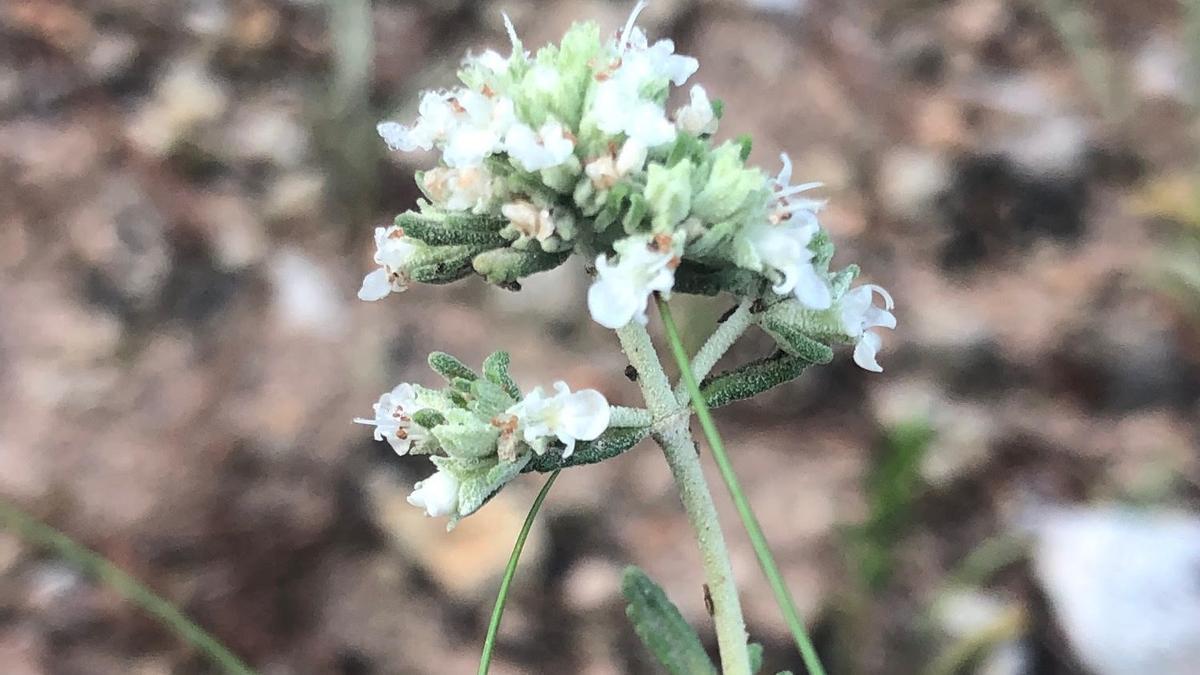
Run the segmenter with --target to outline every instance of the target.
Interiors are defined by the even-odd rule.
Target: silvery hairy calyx
[[[747,642],[729,563],[689,426],[691,413],[748,398],[798,377],[806,366],[830,362],[838,345],[849,345],[859,367],[879,372],[880,328],[895,328],[892,297],[877,284],[854,285],[858,267],[831,268],[834,246],[820,224],[819,182],[794,183],[788,155],[770,172],[747,164],[751,141],[744,136],[719,141],[723,104],[694,83],[667,105],[672,88],[684,87],[700,67],[696,59],[677,53],[671,40],[650,41],[636,23],[640,2],[625,25],[607,35],[594,23],[575,23],[559,43],[528,52],[506,15],[511,53],[473,52],[462,60],[457,87],[421,93],[415,118],[379,123],[379,136],[395,152],[433,151],[439,161],[415,176],[425,199],[374,233],[376,266],[364,278],[358,297],[375,302],[419,284],[445,284],[475,275],[505,289],[518,291],[525,277],[559,267],[575,254],[582,257],[592,285],[579,303],[596,322],[615,331],[645,397],[646,408],[611,407],[600,392],[560,381],[525,389],[511,376],[508,354],[498,350],[476,370],[445,353],[431,354],[429,364],[445,381],[438,387],[402,383],[379,398],[372,415],[359,419],[399,453],[428,455],[435,472],[415,485],[408,501],[433,517],[447,517],[449,526],[468,516],[522,472],[552,472],[616,457],[650,436],[662,447],[700,541],[724,673],[751,673],[758,650]],[[736,305],[688,364],[698,386],[670,385],[646,330],[649,308],[657,302],[670,335],[677,339],[664,301],[675,293],[730,296]],[[637,575],[625,579],[638,632],[670,669],[694,673],[654,646],[655,635],[678,628],[671,615],[654,624],[641,609],[658,588]],[[752,326],[767,332],[778,344],[775,352],[716,375],[710,372],[732,344]]]

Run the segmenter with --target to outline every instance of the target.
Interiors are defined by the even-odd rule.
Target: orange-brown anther
[[[518,425],[518,420],[516,416],[507,414],[503,414],[495,417],[490,421],[491,425],[500,429],[502,433],[509,434],[515,432]]]
[[[666,252],[672,248],[672,236],[666,233],[659,233],[653,236],[651,244],[651,249],[660,252]]]

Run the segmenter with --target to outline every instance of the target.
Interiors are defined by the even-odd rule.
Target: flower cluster
[[[383,122],[377,131],[395,151],[435,150],[441,158],[437,166],[417,175],[425,197],[418,211],[400,215],[395,226],[376,230],[376,270],[365,277],[359,297],[375,301],[414,282],[445,283],[475,272],[494,283],[516,290],[523,277],[558,266],[575,252],[594,264],[595,278],[586,301],[593,319],[611,329],[646,320],[646,306],[653,293],[724,291],[758,300],[760,306],[788,305],[774,317],[795,320],[789,330],[817,340],[855,344],[855,362],[876,371],[880,336],[869,328],[895,326],[890,295],[877,286],[849,287],[858,269],[830,272],[833,247],[817,220],[823,201],[804,196],[819,183],[791,184],[791,160],[782,154],[782,169],[774,177],[746,164],[749,140],[714,142],[723,107],[700,85],[690,86],[686,103],[668,113],[668,93],[687,82],[700,66],[694,58],[676,53],[672,40],[649,41],[635,21],[644,3],[638,3],[625,25],[605,40],[595,23],[573,24],[560,43],[528,53],[505,16],[512,49],[508,57],[491,50],[463,59],[457,88],[423,93],[414,123]],[[882,309],[872,305],[876,293],[886,302]]]
[[[408,500],[431,516],[449,516],[451,525],[477,509],[500,488],[527,467],[533,458],[553,451],[565,460],[573,454],[579,442],[597,441],[610,427],[611,408],[602,393],[589,389],[572,392],[565,382],[556,382],[551,396],[539,386],[523,396],[508,374],[509,355],[500,351],[485,360],[482,377],[446,353],[432,353],[429,365],[447,380],[447,386],[439,390],[405,383],[382,395],[374,406],[373,417],[354,420],[374,427],[375,440],[387,441],[398,454],[428,454],[437,469],[433,475],[417,483]]]

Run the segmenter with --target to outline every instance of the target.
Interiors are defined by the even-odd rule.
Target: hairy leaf
[[[650,427],[610,427],[597,440],[577,442],[575,449],[571,456],[565,459],[555,450],[533,458],[524,471],[548,472],[567,467],[592,464],[617,456],[628,450],[649,435]]]
[[[802,372],[811,362],[804,358],[786,354],[782,354],[754,361],[706,379],[701,385],[701,391],[710,409],[756,396],[761,393],[799,377]]]
[[[455,357],[443,352],[432,352],[428,358],[428,363],[431,368],[451,383],[457,378],[473,381],[479,377],[475,372]]]
[[[512,378],[509,372],[511,360],[510,355],[504,351],[497,351],[489,356],[483,363],[483,373],[485,378],[504,389],[506,393],[514,399],[519,401],[522,397],[521,391]]]
[[[679,611],[667,597],[661,588],[637,567],[629,566],[624,573],[622,583],[622,592],[628,603],[626,613],[633,625],[636,632],[646,646],[672,675],[717,675],[717,670],[705,650],[697,634],[685,621]]]

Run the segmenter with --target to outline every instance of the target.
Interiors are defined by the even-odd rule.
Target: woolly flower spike
[[[895,329],[897,324],[895,316],[890,312],[894,307],[893,299],[887,291],[878,285],[868,284],[849,291],[841,300],[840,315],[844,330],[847,336],[857,339],[853,358],[860,367],[873,372],[882,372],[882,368],[878,363],[876,356],[882,342],[878,333],[868,330],[877,327]],[[879,308],[873,305],[873,297],[877,292],[884,302],[884,308]]]
[[[380,227],[375,229],[376,252],[373,260],[381,267],[365,276],[358,294],[359,299],[366,301],[380,300],[393,292],[401,292],[406,290],[408,281],[405,269],[414,254],[421,250],[421,245],[405,237],[402,229],[396,226],[386,228]]]
[[[356,418],[354,422],[374,426],[374,439],[378,441],[386,440],[399,455],[406,455],[414,442],[419,443],[429,437],[425,429],[413,423],[411,416],[418,408],[416,400],[416,393],[411,384],[402,383],[389,392],[383,394],[374,406],[374,419]]]
[[[643,324],[647,323],[646,306],[651,292],[669,293],[674,284],[674,271],[680,260],[676,248],[681,249],[685,234],[681,231],[673,237],[667,234],[631,236],[616,243],[614,247],[619,255],[619,261],[613,266],[603,254],[596,258],[597,278],[588,291],[588,307],[593,319],[605,327],[618,329],[635,320]]]
[[[517,124],[509,129],[505,141],[504,150],[526,171],[537,171],[557,166],[567,161],[572,155],[574,148],[574,140],[559,122],[550,119],[536,132],[524,123]]]
[[[704,88],[700,85],[694,85],[690,90],[690,102],[676,111],[676,125],[680,130],[695,135],[710,135],[716,133],[718,122],[712,104]]]
[[[427,516],[431,517],[450,516],[457,514],[459,503],[459,493],[460,481],[450,473],[443,470],[439,470],[427,479],[418,482],[414,485],[414,489],[407,498],[409,504],[425,510]]]
[[[551,437],[557,438],[565,446],[562,454],[564,458],[572,455],[577,440],[589,441],[594,440],[608,427],[610,419],[610,408],[605,397],[596,390],[588,389],[572,393],[565,382],[559,381],[554,384],[555,395],[547,397],[542,387],[536,387],[521,401],[506,411],[517,418],[524,439],[539,455],[544,453]]]

